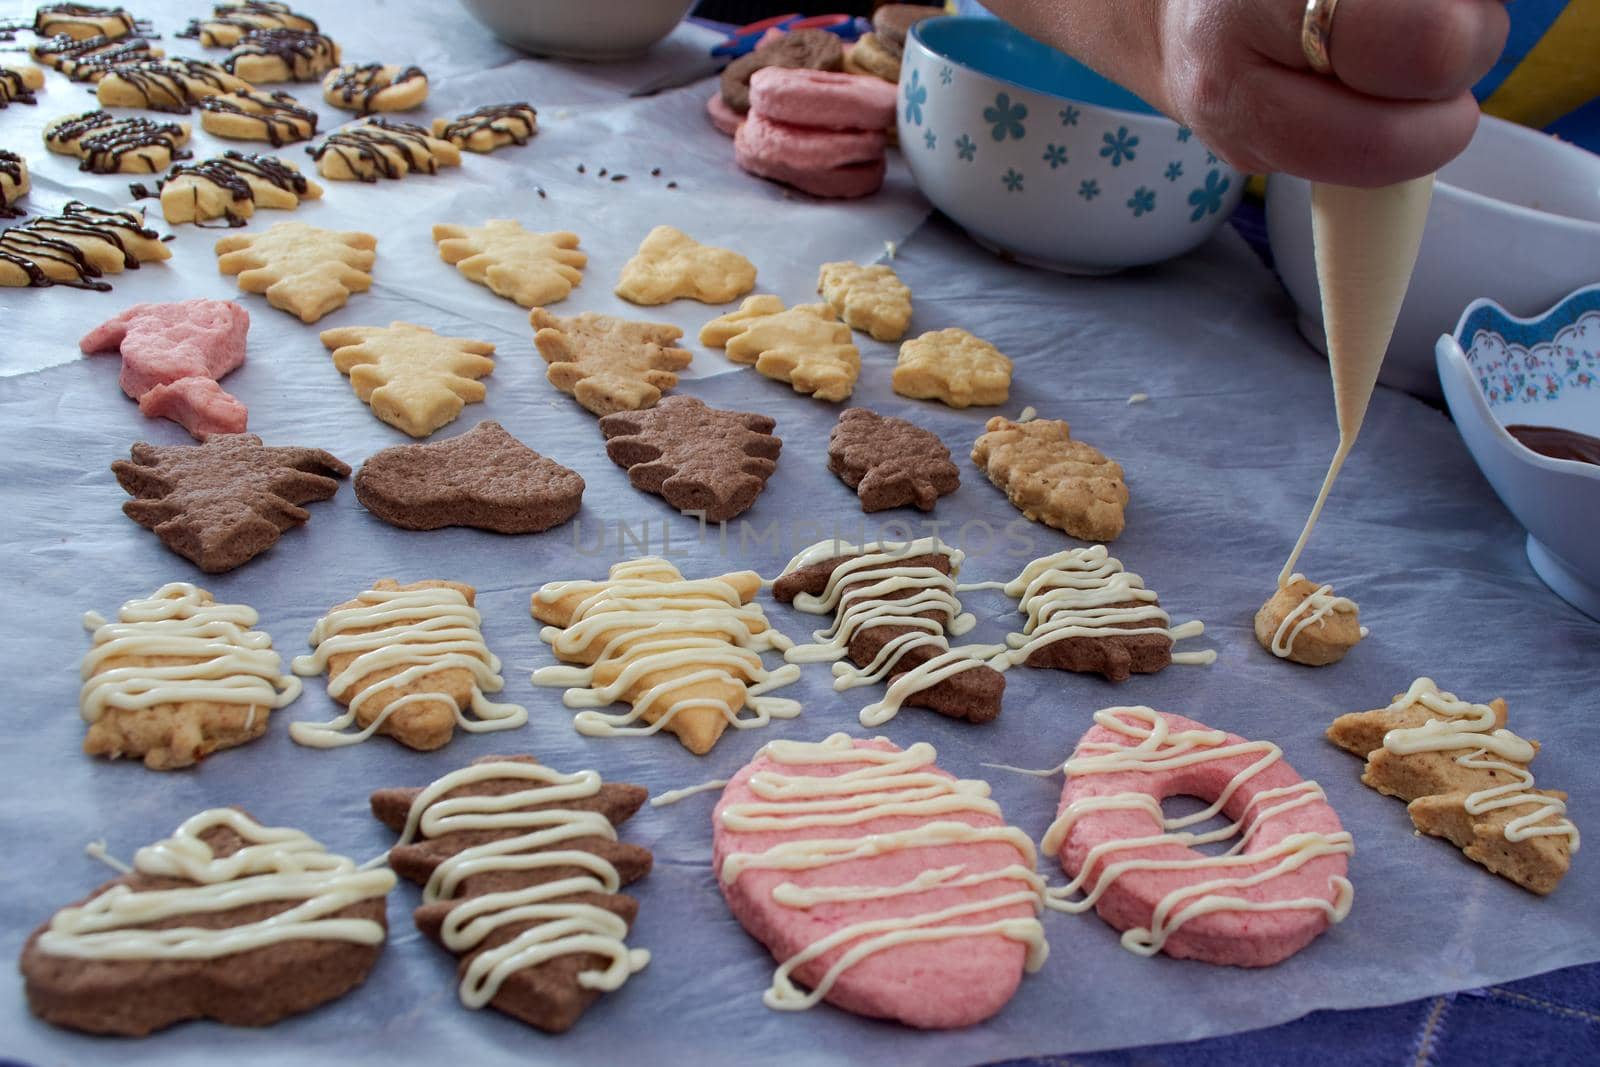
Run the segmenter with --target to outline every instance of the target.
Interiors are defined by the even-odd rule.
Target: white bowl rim
[[[1508,448],[1523,462],[1551,472],[1577,475],[1590,480],[1600,481],[1600,465],[1577,460],[1556,459],[1534,451],[1509,433],[1487,401],[1458,338],[1470,316],[1482,308],[1490,307],[1510,321],[1529,326],[1569,301],[1591,292],[1600,292],[1600,282],[1578,288],[1539,313],[1525,317],[1514,316],[1491,298],[1481,297],[1468,304],[1459,318],[1454,332],[1440,336],[1435,349],[1441,378],[1447,365],[1453,368],[1457,376],[1465,380],[1474,404],[1503,448]]]
[[[1568,225],[1594,231],[1595,238],[1600,238],[1600,219],[1585,219],[1568,214],[1531,207],[1475,191],[1458,184],[1440,179],[1437,184],[1468,201],[1497,206],[1509,215],[1543,219],[1557,219]],[[1576,159],[1589,161],[1588,165],[1600,169],[1600,156],[1556,137],[1495,116],[1482,114],[1479,123],[1486,123],[1513,137],[1548,148],[1552,147],[1562,154]]]
[[[925,22],[936,21],[930,18],[913,24],[907,35],[927,53],[977,76],[990,79],[1022,91],[1095,109],[1112,115],[1125,116],[1130,120],[1153,121],[1171,124],[1175,128],[1183,125],[1149,104],[1150,112],[1140,112],[1063,95],[1023,84],[1010,78],[981,69],[939,51],[922,39],[921,30]],[[1032,38],[999,19],[979,16],[946,16],[940,17],[937,21],[953,20],[975,26],[997,24],[1031,40]],[[1069,56],[1071,60],[1107,82],[1112,80]],[[1133,91],[1119,85],[1126,93],[1138,97]],[[1219,165],[1232,170],[1231,165],[1219,161]]]

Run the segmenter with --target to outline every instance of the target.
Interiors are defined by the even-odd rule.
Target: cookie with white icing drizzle
[[[362,983],[378,958],[386,936],[385,898],[396,882],[392,871],[364,870],[294,828],[264,826],[238,808],[204,810],[186,821],[170,838],[138,850],[132,868],[79,903],[62,909],[32,934],[22,952],[20,965],[30,1009],[53,1025],[100,1034],[138,1037],[188,1019],[210,1019],[233,1026],[265,1026],[340,997]]]
[[[820,742],[772,741],[729,782],[713,814],[713,868],[731,910],[744,927],[770,950],[780,964],[762,1001],[773,1010],[804,1010],[824,1000],[848,1011],[931,1029],[973,1025],[1001,1011],[1027,971],[1037,970],[1049,952],[1038,916],[1044,882],[1035,872],[1036,852],[1027,834],[1007,824],[985,781],[957,779],[936,766],[933,746],[920,742],[902,751],[885,739],[864,740],[837,733]]]
[[[1197,620],[1173,627],[1155,592],[1146,588],[1141,577],[1129,571],[1101,545],[1083,549],[1071,549],[1032,561],[1019,576],[1003,586],[1005,594],[1019,599],[1019,609],[1028,619],[1021,633],[1008,635],[1009,650],[990,661],[998,670],[1019,665],[1101,674],[1110,681],[1125,681],[1134,673],[1156,673],[1172,663],[1209,664],[1217,658],[1214,651],[1172,653],[1174,641],[1204,633],[1204,625]]]
[[[427,752],[449,743],[457,726],[474,733],[515,729],[527,721],[527,710],[519,705],[491,702],[485,694],[501,691],[500,661],[484,644],[473,586],[432,579],[404,585],[385,578],[350,601],[340,604],[317,622],[309,639],[316,652],[293,660],[293,672],[305,676],[327,672],[329,694],[348,710],[328,723],[295,722],[289,727],[292,740],[314,748],[340,747],[361,742],[378,732],[411,748]]]
[[[541,668],[533,673],[534,684],[568,687],[562,701],[569,707],[582,708],[573,723],[579,732],[591,736],[645,735],[666,729],[698,756],[708,752],[727,728],[746,729],[800,714],[797,702],[765,695],[799,678],[799,667],[785,666],[769,671],[762,662],[761,652],[789,650],[793,643],[769,625],[760,605],[752,602],[762,582],[757,574],[747,570],[704,579],[685,579],[673,564],[655,556],[613,564],[607,580],[550,582],[532,594],[531,613],[546,625],[538,634],[561,660],[585,666]],[[632,705],[628,712],[608,713],[597,709],[618,701]]]
[[[1334,595],[1331,584],[1317,585],[1295,572],[1274,593],[1255,615],[1253,627],[1258,642],[1275,656],[1308,666],[1322,666],[1338,662],[1368,634],[1367,629],[1360,625],[1358,605],[1350,599]]]
[[[1273,742],[1248,740],[1170,713],[1134,705],[1101,709],[1067,761],[1058,816],[1044,836],[1042,851],[1057,855],[1071,882],[1046,892],[1046,907],[1076,914],[1094,908],[1108,924],[1123,932],[1121,942],[1129,951],[1246,967],[1269,966],[1292,956],[1349,913],[1354,892],[1346,873],[1353,843],[1317,782],[1300,778]],[[1172,795],[1194,796],[1209,803],[1201,812],[1168,818],[1160,802]],[[1219,814],[1231,822],[1208,832],[1190,829]],[[1225,852],[1201,852],[1197,846],[1232,842]]]
[[[649,962],[649,952],[626,945],[625,938],[638,910],[638,901],[618,891],[650,873],[651,851],[619,840],[616,829],[641,807],[647,791],[629,783],[602,783],[596,771],[557,772],[526,756],[488,756],[418,789],[382,789],[371,796],[373,814],[402,837],[386,856],[397,873],[425,887],[414,917],[419,930],[460,958],[458,997],[471,1010],[490,1006],[541,1030],[556,1033],[567,1031],[602,993],[615,991]]]
[[[82,747],[90,755],[141,757],[148,769],[165,770],[189,766],[215,751],[243,744],[264,735],[271,711],[291,703],[302,691],[299,679],[284,675],[268,634],[253,630],[258,614],[247,605],[217,603],[209,592],[188,583],[169,583],[146,597],[126,601],[112,623],[90,611],[83,621],[93,632],[93,645],[83,659],[79,710],[89,728]]]
[[[976,622],[972,615],[962,613],[955,582],[964,554],[932,537],[909,542],[879,542],[858,547],[835,540],[816,543],[792,559],[772,585],[775,598],[811,614],[835,614],[834,625],[814,634],[814,643],[787,651],[789,662],[841,661],[846,655],[855,666],[834,662],[836,691],[888,680],[885,696],[860,710],[861,725],[874,728],[894,717],[903,705],[922,707],[974,723],[988,723],[1000,714],[1005,678],[985,661],[1005,651],[1002,646],[950,646],[947,635],[964,635]]]
[[[1339,716],[1326,733],[1341,748],[1368,759],[1361,781],[1380,792],[1403,800],[1418,831],[1452,841],[1471,860],[1541,896],[1553,891],[1565,875],[1581,842],[1579,831],[1566,814],[1567,793],[1538,788],[1528,766],[1540,748],[1537,742],[1527,740],[1507,729],[1507,704],[1499,698],[1487,705],[1470,703],[1440,689],[1432,679],[1423,677],[1385,708]]]

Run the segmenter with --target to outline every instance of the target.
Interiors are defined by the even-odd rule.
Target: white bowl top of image
[[[1534,570],[1560,597],[1600,621],[1600,463],[1553,457],[1528,447],[1527,440],[1549,451],[1549,433],[1532,434],[1521,428],[1567,431],[1600,440],[1600,284],[1576,291],[1539,316],[1518,319],[1492,300],[1480,299],[1467,306],[1454,332],[1437,338],[1436,368],[1451,413],[1467,447],[1504,504],[1528,531],[1526,549]]]
[[[1184,127],[1161,115],[1132,93],[997,19],[941,16],[915,24],[909,34],[901,71],[898,128],[901,150],[923,194],[983,246],[1024,263],[1077,273],[1105,273],[1178,256],[1205,241],[1230,215],[1243,192],[1243,176],[1215,156]]]
[[[1380,377],[1381,382],[1429,398],[1439,397],[1439,381],[1432,356],[1436,339],[1451,329],[1462,307],[1478,297],[1489,297],[1515,315],[1536,315],[1578,287],[1600,280],[1600,157],[1537,131],[1485,115],[1469,148],[1439,172],[1418,260]],[[1267,217],[1270,243],[1278,271],[1297,306],[1301,333],[1318,351],[1326,351],[1312,246],[1308,182],[1285,175],[1272,175],[1268,182]]]
[[[670,34],[697,0],[460,0],[469,13],[509,45],[534,54],[597,61],[610,61],[636,57]]]

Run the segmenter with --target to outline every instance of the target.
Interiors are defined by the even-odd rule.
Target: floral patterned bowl
[[[943,16],[916,24],[908,37],[901,73],[898,130],[901,149],[924,195],[985,247],[1028,264],[1076,273],[1101,274],[1175,257],[1204,242],[1231,213],[1243,192],[1243,178],[1177,123],[1160,115],[1133,94],[997,19]]]
[[[1545,456],[1526,447],[1507,432],[1505,426],[1528,425],[1560,428],[1600,437],[1600,284],[1575,291],[1545,313],[1530,319],[1515,318],[1491,300],[1479,299],[1466,308],[1453,335],[1440,336],[1434,353],[1447,404],[1467,447],[1504,504],[1528,531],[1526,550],[1534,570],[1560,597],[1600,621],[1600,465]]]

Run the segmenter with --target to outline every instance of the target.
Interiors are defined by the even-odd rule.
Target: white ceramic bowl
[[[1541,133],[1485,115],[1467,152],[1440,171],[1414,275],[1380,377],[1382,382],[1422,396],[1438,398],[1439,379],[1431,357],[1436,338],[1450,330],[1463,305],[1485,294],[1516,315],[1531,315],[1545,309],[1576,288],[1600,279],[1600,157]],[[1277,268],[1297,306],[1301,333],[1320,351],[1326,351],[1312,247],[1308,182],[1283,175],[1269,178],[1266,209],[1270,242]]]
[[[1512,316],[1492,300],[1480,299],[1467,306],[1453,334],[1439,337],[1436,346],[1437,373],[1453,418],[1470,452],[1505,505],[1528,531],[1526,550],[1533,568],[1558,595],[1600,621],[1600,465],[1546,457],[1524,446],[1503,429],[1508,425],[1550,426],[1600,437],[1600,284],[1576,291],[1542,315],[1527,319]]]
[[[919,22],[910,32],[902,65],[898,127],[901,150],[923,194],[982,245],[1024,263],[1077,273],[1099,274],[1176,257],[1203,242],[1229,217],[1243,192],[1243,178],[1175,122],[1160,115],[1133,94],[999,20],[971,17],[942,17]]]
[[[695,0],[461,0],[464,7],[500,39],[519,49],[541,55],[599,61],[634,58],[668,35],[695,4]]]

